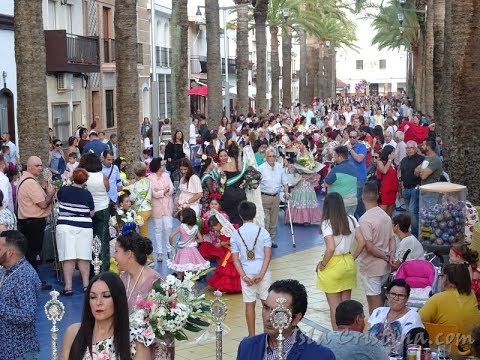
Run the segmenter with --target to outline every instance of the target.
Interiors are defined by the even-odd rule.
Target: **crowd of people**
[[[1,358],[15,359],[38,352],[38,339],[24,339],[21,333],[34,329],[34,311],[39,289],[49,289],[51,285],[40,281],[36,272],[48,217],[54,222],[56,246],[64,277],[63,296],[72,296],[75,266],[79,268],[85,299],[82,322],[69,327],[64,337],[62,359],[91,359],[108,347],[111,358],[129,356],[136,359],[148,359],[155,354],[153,339],[129,327],[126,314],[133,312],[137,299],[146,297],[155,282],[164,280],[154,268],[156,262],[166,261],[168,267],[180,279],[187,272],[199,272],[214,266],[216,271],[207,279],[207,286],[228,293],[242,293],[249,338],[240,342],[238,359],[273,358],[277,357],[276,332],[268,318],[278,296],[285,297],[292,312],[292,322],[285,332],[285,358],[299,354],[306,359],[344,359],[354,352],[379,359],[402,350],[407,336],[431,323],[456,325],[461,334],[470,335],[480,320],[477,301],[480,297],[480,274],[477,268],[478,254],[463,243],[451,247],[450,264],[444,268],[443,291],[432,296],[417,313],[406,306],[411,287],[405,280],[397,279],[388,283],[387,279],[406,259],[424,259],[423,247],[419,240],[419,186],[443,180],[441,141],[435,134],[435,124],[413,110],[407,97],[349,97],[314,101],[306,107],[300,104],[271,113],[250,114],[222,118],[219,124],[208,124],[205,115],[193,117],[187,139],[180,130],[173,130],[169,118],[159,122],[159,157],[153,158],[153,126],[147,117],[141,124],[142,150],[138,159],[125,159],[119,152],[117,135],[81,128],[68,139],[68,147],[52,136],[47,165],[38,156],[29,158],[21,172],[17,168],[16,148],[5,134],[0,161],[0,227],[0,264],[7,269],[0,272],[0,316],[8,325],[0,329],[0,339],[16,344],[27,342]],[[307,309],[307,294],[304,286],[295,280],[272,281],[270,266],[273,249],[286,245],[278,242],[277,227],[279,220],[302,226],[318,225],[323,236],[326,250],[315,268],[317,289],[324,293],[330,309],[331,331],[322,344],[303,343],[306,336],[297,327]],[[365,315],[361,304],[351,299],[351,291],[357,287],[357,273],[367,296],[369,332],[365,336]],[[91,279],[92,242],[95,235],[101,240],[101,274]],[[265,335],[255,336],[256,300],[261,299]],[[355,346],[342,346],[344,332],[355,337]],[[323,208],[319,206],[319,193],[324,197]],[[127,166],[135,177],[127,178]],[[21,330],[17,325],[20,316],[23,322]],[[149,234],[150,221],[155,231]],[[180,224],[174,229],[175,218]]]

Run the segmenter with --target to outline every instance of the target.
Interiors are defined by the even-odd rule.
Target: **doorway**
[[[10,135],[12,140],[16,141],[15,123],[14,106],[14,99],[13,94],[8,88],[4,88],[0,90],[0,129],[1,133],[8,132]]]

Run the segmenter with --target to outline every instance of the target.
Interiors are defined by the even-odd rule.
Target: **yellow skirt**
[[[338,255],[334,255],[327,264],[326,268],[317,272],[317,289],[318,289],[326,293],[336,293],[356,288],[357,277],[356,274],[356,265],[352,255],[348,253],[346,254]]]

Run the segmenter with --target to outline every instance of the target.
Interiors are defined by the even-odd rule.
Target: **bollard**
[[[62,320],[65,310],[63,303],[59,299],[58,301],[59,292],[54,290],[50,292],[51,299],[45,304],[44,309],[47,319],[52,322],[51,335],[52,360],[58,360],[58,348],[57,344],[58,338],[58,329],[56,323]]]
[[[285,339],[283,336],[283,330],[289,326],[292,320],[292,315],[290,310],[285,307],[286,299],[282,297],[276,299],[277,305],[270,314],[270,321],[273,327],[279,331],[277,339],[277,351],[279,360],[285,360],[284,354],[283,343]]]
[[[217,289],[214,293],[215,298],[211,304],[211,312],[215,320],[216,324],[215,333],[216,331],[216,360],[222,360],[222,334],[223,330],[222,328],[222,324],[227,314],[227,307],[225,303],[221,298],[223,293]]]

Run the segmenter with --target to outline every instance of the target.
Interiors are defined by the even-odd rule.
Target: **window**
[[[105,97],[106,117],[106,122],[107,128],[110,128],[115,126],[114,112],[114,94],[113,90],[106,90],[105,93]]]
[[[379,59],[379,69],[386,69],[386,61],[385,59],[381,59],[380,61]]]
[[[66,15],[66,32],[72,34],[73,34],[73,15],[72,10],[73,6],[69,4],[68,3],[65,7]]]
[[[363,60],[356,60],[356,70],[363,70]]]
[[[55,30],[56,28],[56,3],[55,1],[49,0],[48,3],[48,29],[51,30]]]

